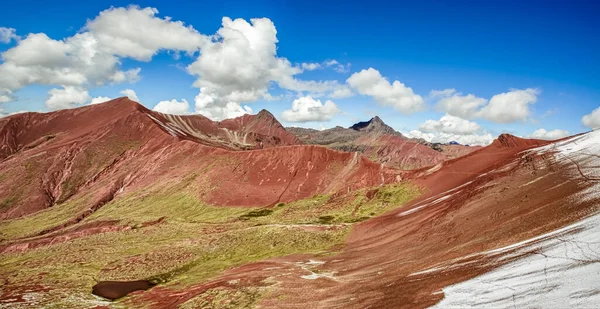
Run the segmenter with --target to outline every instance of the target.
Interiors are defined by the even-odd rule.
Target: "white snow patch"
[[[316,260],[310,260],[307,262],[296,262],[296,265],[300,266],[303,270],[308,272],[311,274],[305,275],[301,275],[300,277],[304,279],[310,280],[314,280],[320,278],[325,278],[333,280],[337,280],[336,279],[333,272],[321,272],[317,273],[312,270],[312,267],[317,266],[319,266],[325,264],[325,262]]]
[[[321,265],[325,263],[324,261],[312,260],[310,260],[304,264],[309,265]]]
[[[538,241],[542,236],[509,246],[489,251],[488,253],[495,254],[519,247],[527,251],[533,250],[537,252],[478,277],[444,288],[445,298],[432,308],[596,308],[600,302],[600,241],[600,215],[596,215],[578,223],[547,234],[555,237],[541,241],[531,246],[524,246]],[[564,236],[565,231],[578,231]]]
[[[333,273],[317,273],[311,272],[311,274],[309,275],[302,275],[301,278],[309,280],[314,280],[320,278],[325,278],[333,280],[335,280],[335,278],[333,275]]]
[[[600,240],[600,213],[581,221],[546,234],[500,248],[478,253],[490,256],[500,256],[501,260],[517,255],[526,254],[526,256],[473,279],[444,288],[445,299],[431,308],[597,308],[600,303]],[[600,200],[600,183],[597,178],[600,174],[600,131],[593,131],[570,139],[531,150],[540,154],[549,153],[556,153],[556,160],[576,165],[577,175],[594,184],[575,196],[579,202]],[[453,266],[437,266],[419,273],[427,273]],[[562,186],[565,182],[554,187]]]

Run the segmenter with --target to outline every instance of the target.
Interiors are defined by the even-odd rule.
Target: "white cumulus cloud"
[[[318,122],[329,121],[334,116],[340,113],[341,111],[334,102],[328,100],[323,103],[320,100],[314,99],[310,96],[304,96],[293,101],[291,109],[283,111],[281,115],[283,120],[290,122],[301,122],[320,121]]]
[[[414,93],[413,90],[397,80],[391,83],[376,70],[371,68],[352,74],[346,81],[349,85],[359,93],[363,95],[367,95],[373,97],[380,105],[393,107],[400,112],[407,114],[413,113],[424,109],[425,105],[422,97]]]
[[[46,105],[50,110],[54,110],[77,107],[79,105],[86,103],[90,98],[88,91],[82,88],[77,87],[73,86],[66,86],[61,89],[54,88],[49,91],[49,97],[46,101]]]
[[[199,48],[211,39],[201,34],[190,26],[186,26],[180,21],[173,21],[170,17],[162,18],[156,17],[158,9],[150,7],[142,8],[133,5],[126,8],[111,8],[101,12],[96,18],[88,22],[85,28],[94,34],[101,46],[111,54],[123,57],[129,57],[137,60],[148,61],[160,50],[184,51],[190,53],[196,52]]]
[[[99,96],[91,99],[90,105],[103,103],[111,100],[111,98],[107,97]]]
[[[77,89],[79,94],[101,85],[139,81],[141,71],[139,67],[123,68],[124,59],[128,58],[139,61],[150,61],[154,55],[163,51],[180,57],[185,54],[196,59],[187,68],[188,72],[197,78],[193,85],[200,90],[194,101],[196,112],[216,120],[238,116],[245,113],[250,113],[252,109],[244,104],[263,99],[270,100],[276,98],[268,91],[274,86],[297,95],[326,96],[339,98],[353,95],[347,86],[334,80],[301,80],[296,77],[304,72],[329,67],[339,71],[348,71],[350,64],[344,65],[334,60],[311,63],[293,64],[287,59],[277,55],[277,31],[272,21],[266,17],[247,20],[224,17],[216,34],[209,35],[200,33],[190,25],[167,17],[160,17],[156,8],[131,5],[127,7],[112,7],[89,19],[77,34],[63,38],[52,38],[44,33],[31,33],[23,38],[17,37],[14,28],[0,28],[0,40],[8,42],[16,38],[18,45],[1,53],[0,74],[0,95],[10,97],[14,91],[35,84],[58,86],[49,96],[56,98],[48,101],[49,110],[72,105],[76,100],[66,104],[59,103],[57,91],[74,93],[70,89]]]
[[[564,130],[557,129],[551,130],[549,131],[543,128],[540,128],[532,133],[530,136],[531,138],[540,139],[550,140],[554,140],[569,136],[571,132]]]
[[[540,91],[533,88],[525,89],[514,89],[507,92],[494,95],[489,101],[487,99],[478,97],[472,94],[464,95],[458,92],[454,89],[435,90],[430,93],[431,97],[439,98],[437,104],[437,108],[451,115],[466,119],[481,118],[489,120],[498,123],[508,123],[527,120],[530,115],[530,105],[536,102]]]
[[[463,119],[462,118],[446,114],[438,120],[428,120],[423,123],[419,125],[419,130],[426,132],[435,132],[455,134],[461,135],[465,135],[473,133],[481,130],[482,129],[480,125],[474,122]]]
[[[481,116],[482,117],[498,123],[508,123],[518,121],[526,121],[530,114],[529,105],[535,103],[540,92],[538,89],[528,88],[521,90],[517,89],[507,92],[495,95],[490,99],[489,104],[482,108],[480,112]]]
[[[436,143],[448,143],[454,141],[459,143],[463,145],[468,145],[473,146],[477,145],[484,146],[488,145],[495,139],[491,134],[486,132],[479,134],[461,134],[443,133],[438,132],[434,133],[423,132],[418,130],[414,130],[403,134],[410,138],[421,138],[429,142]]]
[[[0,103],[5,103],[10,102],[14,99],[11,96],[7,95],[0,95]]]
[[[189,104],[187,100],[183,99],[181,101],[173,100],[160,101],[152,110],[162,113],[169,114],[189,114]]]
[[[271,83],[275,83],[281,88],[298,92],[307,92],[321,95],[343,86],[336,81],[323,81],[301,80],[294,77],[302,72],[318,67],[314,64],[306,64],[298,66],[292,65],[290,61],[277,55],[277,31],[272,21],[267,18],[250,19],[250,23],[243,19],[231,19],[225,16],[222,20],[222,26],[213,37],[214,39],[203,46],[197,59],[187,67],[188,72],[198,78],[193,85],[201,90],[195,100],[195,107],[197,112],[215,120],[234,117],[251,112],[251,108],[247,106],[242,107],[242,103],[254,102],[260,99],[268,99],[272,98],[268,90]]]
[[[599,107],[595,109],[591,112],[591,113],[584,116],[583,116],[581,120],[583,125],[585,126],[593,129],[600,128],[600,107]]]
[[[436,97],[441,97],[437,104],[437,108],[451,115],[463,118],[464,119],[471,119],[477,117],[479,109],[487,103],[487,100],[482,98],[477,97],[471,94],[463,95],[454,91],[454,89],[439,91],[432,96]]]
[[[128,97],[130,100],[138,102],[140,101],[135,91],[131,89],[125,89],[121,91],[120,94],[122,94]]]
[[[82,93],[91,88],[111,83],[136,82],[139,78],[140,68],[121,69],[121,58],[130,58],[143,61],[149,61],[153,55],[163,50],[182,51],[191,54],[199,50],[202,45],[211,39],[189,26],[185,26],[182,22],[156,16],[159,12],[154,8],[141,8],[137,6],[130,6],[125,8],[111,8],[101,12],[98,16],[88,21],[82,30],[73,36],[62,39],[53,39],[42,33],[31,33],[19,41],[16,46],[2,53],[2,62],[0,66],[0,95],[6,95],[31,84],[54,85],[62,86],[64,90],[55,90],[48,95],[55,98],[46,102],[49,109],[55,109],[64,106],[72,107],[72,102],[82,102],[77,99],[66,105],[60,103],[63,94],[76,92]],[[13,29],[2,28],[2,38],[15,38]]]

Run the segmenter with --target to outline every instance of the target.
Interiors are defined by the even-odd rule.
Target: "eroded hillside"
[[[363,155],[312,145],[300,145],[267,111],[217,123],[200,116],[174,116],[154,113],[124,98],[113,102],[47,114],[30,113],[1,119],[2,157],[0,164],[1,235],[0,250],[0,303],[3,308],[46,307],[75,308],[201,308],[308,308],[424,308],[430,306],[486,307],[531,306],[542,293],[562,303],[584,307],[598,303],[596,287],[600,247],[594,239],[600,202],[598,157],[600,133],[595,131],[554,142],[524,139],[502,134],[492,144],[455,159],[438,161],[422,150],[413,153],[432,163],[407,172],[370,161],[368,148]],[[359,136],[380,157],[404,165],[416,147],[401,136],[378,134],[374,141],[369,134]],[[133,291],[110,287],[116,283],[133,283]],[[527,276],[527,284],[515,285],[511,278]]]

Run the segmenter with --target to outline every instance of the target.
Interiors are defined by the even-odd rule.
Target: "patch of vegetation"
[[[273,210],[266,208],[262,208],[264,209],[254,210],[249,212],[239,217],[243,218],[246,218],[261,217],[270,215],[273,211]]]
[[[334,216],[328,215],[326,216],[321,216],[317,219],[319,219],[319,223],[324,224],[328,224],[332,222],[335,218]]]
[[[119,197],[104,206],[89,217],[85,221],[92,221],[100,219],[104,220],[106,219],[119,220],[126,222],[130,225],[156,220],[162,217],[166,217],[168,221],[199,223],[222,223],[234,221],[248,212],[248,208],[234,207],[218,207],[208,206],[198,198],[184,190],[177,190],[177,188],[169,188],[156,192],[150,192],[150,191],[135,193]]]
[[[14,196],[10,196],[4,199],[5,200],[0,201],[0,210],[7,208],[14,204],[14,202],[18,199]]]
[[[60,225],[68,221],[74,217],[85,208],[88,204],[89,199],[86,197],[81,197],[76,199],[70,200],[60,205],[55,205],[55,206],[21,218],[3,221],[0,222],[0,228],[5,238],[10,239],[21,238],[38,234],[39,233],[50,228]]]
[[[367,195],[368,189],[355,191],[341,196],[320,195],[270,208],[216,207],[207,205],[194,194],[198,189],[192,186],[199,174],[193,174],[175,183],[163,184],[116,198],[85,219],[82,223],[113,219],[120,220],[123,225],[137,228],[88,236],[24,252],[0,254],[0,278],[11,278],[10,284],[53,286],[53,290],[46,292],[44,304],[49,306],[70,307],[66,295],[79,295],[81,304],[97,301],[89,292],[98,280],[146,280],[176,289],[207,281],[230,268],[261,260],[294,254],[326,254],[343,243],[354,222],[361,221],[403,205],[420,193],[413,185],[403,183],[379,187],[376,193]],[[0,229],[7,232],[11,237],[28,235],[71,218],[87,203],[85,198],[79,198],[24,218],[0,223]],[[214,288],[183,304],[183,308],[203,307],[252,306],[265,291],[257,287],[245,287],[240,289]],[[306,229],[304,225],[313,223],[332,225],[326,229]],[[155,220],[166,217],[160,224],[144,227],[141,223]],[[126,304],[128,298],[112,304],[117,306]]]
[[[288,203],[285,208],[273,207],[273,212],[266,218],[255,218],[252,220],[265,224],[269,224],[274,222],[284,224],[290,224],[294,223],[303,224],[330,224],[353,223],[360,222],[380,214],[402,206],[420,194],[416,186],[408,183],[400,183],[382,186],[378,188],[377,192],[371,199],[367,198],[367,193],[370,189],[362,189],[334,198],[329,195],[318,195],[314,197]]]
[[[265,288],[255,287],[241,287],[236,289],[219,287],[218,288],[210,289],[200,295],[189,300],[178,307],[182,309],[205,308],[221,309],[230,308],[254,308],[265,292]]]

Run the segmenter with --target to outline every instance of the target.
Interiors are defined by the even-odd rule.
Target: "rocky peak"
[[[281,124],[272,113],[265,109],[263,109],[257,113],[254,117],[254,122],[262,123],[264,125],[278,127],[284,128]]]
[[[256,114],[257,118],[261,119],[265,118],[266,119],[275,119],[274,115],[272,113],[265,109],[262,109]]]
[[[357,131],[381,133],[383,134],[402,135],[396,131],[391,127],[386,124],[377,116],[375,116],[368,121],[358,122],[349,128]]]

